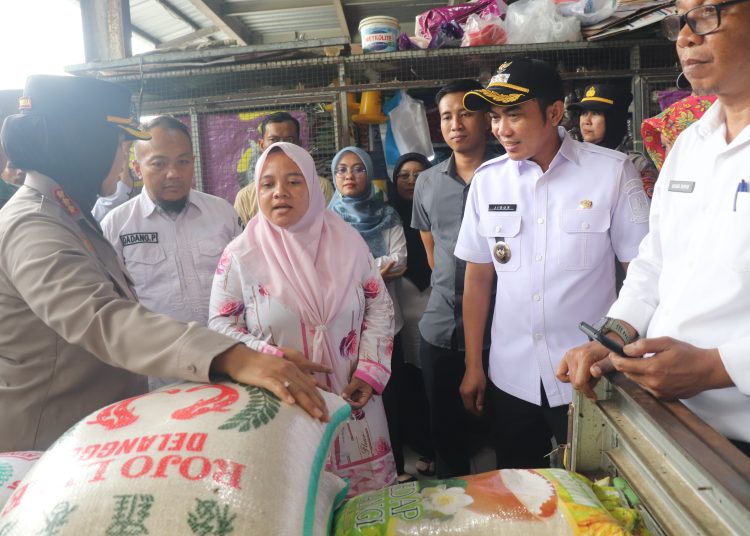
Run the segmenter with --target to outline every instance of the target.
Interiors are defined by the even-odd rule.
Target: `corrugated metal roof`
[[[225,19],[237,22],[247,30],[253,43],[277,42],[281,40],[296,40],[304,36],[310,38],[332,37],[345,35],[339,20],[334,0],[214,0],[213,5],[219,5],[219,11]],[[185,37],[200,29],[212,27],[214,23],[193,5],[198,0],[130,0],[131,21],[134,26],[147,33],[162,43]],[[402,31],[413,33],[414,16],[434,7],[445,6],[447,2],[438,2],[426,0],[399,1],[395,0],[341,0],[342,7],[352,41],[359,41],[358,26],[361,19],[372,16],[385,15],[395,17],[401,22]],[[221,40],[229,38],[224,32],[219,30],[211,36]],[[172,7],[182,15],[177,16],[164,5]],[[186,22],[183,18],[189,19],[193,24]],[[200,41],[207,40],[204,35]]]
[[[281,32],[298,31],[332,28],[340,29],[338,24],[335,8],[331,7],[314,7],[268,11],[261,11],[237,17],[249,27],[251,31],[262,34]]]
[[[131,23],[141,30],[156,38],[161,42],[169,41],[193,31],[192,27],[188,23],[173,16],[169,13],[158,3],[151,0],[130,0],[130,7]]]

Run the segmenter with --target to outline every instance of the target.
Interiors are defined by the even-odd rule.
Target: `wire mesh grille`
[[[201,173],[205,190],[232,201],[237,190],[244,183],[257,155],[257,125],[267,112],[283,110],[298,114],[304,125],[303,142],[312,152],[321,176],[330,176],[329,162],[338,147],[347,142],[380,151],[380,137],[377,130],[353,125],[337,104],[346,100],[342,92],[357,93],[367,90],[380,90],[384,103],[400,89],[408,89],[411,95],[425,102],[433,142],[438,150],[444,148],[433,98],[438,88],[455,78],[474,78],[486,84],[501,62],[522,56],[543,59],[555,66],[564,78],[567,96],[572,99],[585,84],[606,81],[631,85],[635,96],[633,125],[659,111],[651,105],[652,87],[660,89],[670,86],[678,71],[674,44],[663,40],[549,44],[411,51],[342,57],[323,57],[250,63],[240,56],[183,58],[177,63],[161,64],[151,61],[143,73],[133,64],[109,72],[109,78],[128,85],[137,97],[143,114],[190,112],[199,119],[197,129],[201,154]],[[223,134],[222,151],[215,150],[217,124],[225,125]],[[638,142],[639,128],[633,128],[634,137]]]
[[[196,172],[196,183],[199,189],[233,202],[238,191],[252,179],[256,162],[261,152],[258,141],[262,138],[259,128],[264,118],[271,113],[282,111],[287,112],[300,122],[300,144],[309,151],[315,160],[317,172],[322,177],[330,177],[330,162],[337,149],[336,124],[334,120],[334,110],[330,103],[318,103],[263,106],[250,104],[238,108],[199,112],[186,110],[160,109],[156,106],[150,106],[147,112],[148,116],[164,113],[171,113],[193,127],[194,137],[193,143],[200,157]],[[197,118],[197,126],[191,123]]]

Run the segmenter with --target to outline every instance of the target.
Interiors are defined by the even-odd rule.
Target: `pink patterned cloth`
[[[372,255],[360,235],[334,213],[324,210],[322,193],[315,183],[314,163],[305,150],[290,144],[278,143],[271,146],[280,148],[302,169],[310,194],[310,206],[300,222],[286,229],[275,226],[260,213],[251,220],[243,233],[227,246],[214,279],[209,308],[209,327],[239,340],[257,351],[280,354],[279,347],[296,348],[312,361],[326,365],[334,371],[331,375],[318,374],[318,381],[340,394],[354,376],[371,385],[376,393],[382,393],[389,379],[394,327],[393,305]],[[342,477],[350,478],[349,496],[390,485],[396,480],[395,469],[381,397],[375,394],[365,406],[353,415],[335,441],[330,463],[331,469]],[[261,173],[269,150],[260,157],[256,169],[256,179]]]

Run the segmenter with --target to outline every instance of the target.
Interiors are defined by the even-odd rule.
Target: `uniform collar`
[[[454,153],[452,152],[449,158],[438,164],[434,167],[439,171],[448,175],[455,179],[460,179],[456,173]],[[485,150],[482,163],[486,162],[497,157],[500,153],[494,145],[487,144]]]
[[[98,222],[89,217],[85,216],[76,202],[67,195],[59,184],[51,178],[35,171],[29,171],[26,176],[24,185],[40,193],[44,199],[49,199],[61,208],[62,212],[78,224],[80,228],[85,230],[87,228],[94,231],[101,237],[101,229]],[[81,236],[84,244],[88,250],[93,252],[94,248],[88,238]]]
[[[699,136],[705,139],[715,137],[720,138],[723,147],[730,150],[735,148],[750,141],[750,125],[746,125],[740,133],[730,144],[726,144],[726,115],[724,109],[720,100],[716,100],[700,119],[695,123],[695,127]]]
[[[157,205],[153,201],[148,194],[145,186],[139,195],[141,205],[145,217],[148,217],[155,213],[163,213],[164,211]],[[191,188],[188,199],[185,209],[180,213],[189,211],[191,207],[195,207],[199,212],[202,212],[202,202]]]
[[[708,138],[719,130],[724,130],[726,117],[721,102],[717,99],[698,121],[695,122],[697,133],[704,138]]]
[[[552,160],[548,169],[548,171],[560,164],[559,160],[562,158],[577,165],[579,164],[579,150],[582,143],[575,140],[569,135],[563,127],[557,126],[558,135],[561,140],[561,145]],[[522,165],[532,165],[537,166],[537,164],[529,160],[516,161],[516,163],[520,172]]]
[[[553,158],[553,162],[556,160],[558,155],[568,160],[577,165],[579,164],[579,151],[581,143],[574,140],[568,135],[564,128],[558,126],[558,134],[562,141],[561,146],[558,151],[557,155]]]

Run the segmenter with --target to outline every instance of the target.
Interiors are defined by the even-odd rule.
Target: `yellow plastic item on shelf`
[[[352,120],[356,123],[369,125],[372,124],[381,124],[387,122],[388,118],[382,113],[381,94],[379,91],[363,91],[361,96],[360,107],[360,113],[352,116]]]

